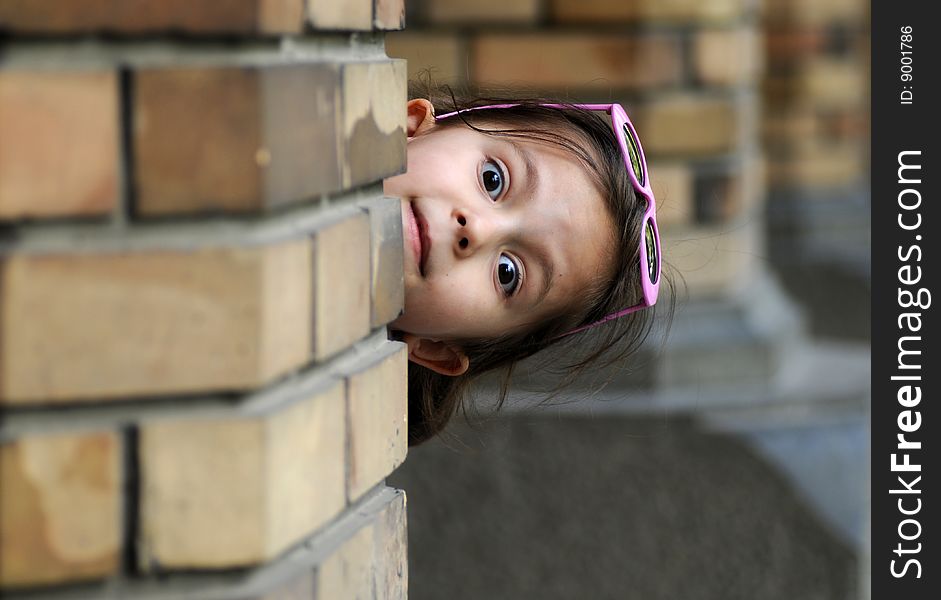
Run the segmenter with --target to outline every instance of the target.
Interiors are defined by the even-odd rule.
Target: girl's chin
[[[394,330],[401,333],[410,333],[409,318],[404,314],[398,317],[394,320],[388,324],[389,330]]]

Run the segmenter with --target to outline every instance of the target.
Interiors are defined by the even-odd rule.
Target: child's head
[[[410,444],[420,443],[441,429],[458,408],[465,385],[475,376],[498,367],[507,367],[560,339],[560,335],[638,302],[642,294],[638,253],[645,202],[636,195],[608,116],[591,111],[544,107],[544,100],[478,98],[466,101],[426,88],[427,98],[414,98],[408,105],[408,171],[385,182],[385,193],[401,197],[405,238],[405,314],[391,325],[409,346]],[[573,366],[576,372],[613,346],[619,346],[610,360],[633,350],[645,337],[651,317],[647,310],[604,325],[599,347]],[[511,108],[474,110],[436,121],[434,115],[483,105],[511,103]]]

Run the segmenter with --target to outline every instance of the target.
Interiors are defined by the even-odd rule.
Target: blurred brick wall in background
[[[768,163],[769,202],[768,221],[770,253],[791,291],[812,309],[813,330],[821,335],[869,338],[870,253],[871,239],[869,175],[870,78],[869,73],[869,3],[862,0],[824,2],[765,0],[764,28],[768,71],[763,87],[764,108],[763,137]]]
[[[403,310],[400,202],[382,196],[381,179],[405,170],[406,66],[383,53],[383,32],[405,26],[401,0],[68,1],[38,2],[0,0],[0,495],[0,595],[11,598],[43,588],[49,596],[243,598],[406,598],[407,591],[405,494],[384,485],[384,479],[407,455],[407,415],[404,344],[387,340],[385,325]]]
[[[764,25],[767,72],[763,85],[764,111],[763,134],[768,160],[769,186],[783,190],[850,187],[868,178],[868,20],[868,3],[858,0],[840,0],[825,2],[782,0],[765,0]]]

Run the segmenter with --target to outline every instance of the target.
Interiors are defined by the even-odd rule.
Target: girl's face
[[[462,338],[494,338],[579,306],[587,289],[609,275],[608,258],[615,234],[603,200],[582,164],[559,148],[523,140],[485,135],[464,127],[438,128],[425,100],[410,101],[406,173],[385,180],[384,193],[401,198],[405,246],[405,312],[391,326],[408,334],[405,341],[422,338],[430,342],[452,341],[457,348]]]

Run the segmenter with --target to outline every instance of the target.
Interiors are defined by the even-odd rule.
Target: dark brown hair
[[[554,145],[570,153],[583,164],[603,198],[615,229],[615,245],[607,259],[613,270],[613,278],[585,291],[581,310],[558,315],[535,325],[529,331],[508,334],[495,339],[467,339],[458,341],[471,362],[467,372],[457,378],[439,374],[409,361],[408,384],[409,403],[408,426],[409,446],[417,445],[440,433],[460,408],[467,418],[465,394],[470,383],[485,372],[501,368],[505,370],[495,409],[503,407],[515,363],[557,343],[578,346],[577,358],[554,368],[565,375],[551,392],[550,398],[590,367],[604,367],[623,361],[638,350],[650,333],[656,308],[667,313],[666,324],[667,330],[675,308],[672,278],[664,271],[659,305],[609,322],[585,332],[559,338],[565,332],[637,303],[641,298],[639,255],[641,221],[645,207],[638,199],[624,165],[619,146],[608,119],[600,112],[569,108],[561,110],[540,105],[563,101],[507,93],[456,91],[450,87],[436,85],[427,74],[419,80],[409,83],[409,97],[430,99],[436,114],[495,104],[519,104],[513,108],[469,111],[438,122],[437,127],[467,127],[488,135],[510,137]]]

